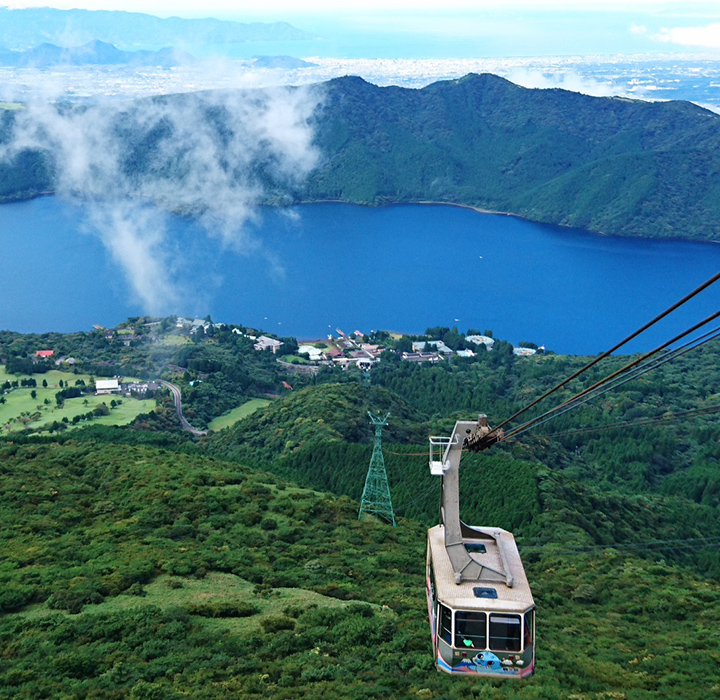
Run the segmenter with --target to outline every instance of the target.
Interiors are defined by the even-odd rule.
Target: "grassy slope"
[[[87,604],[77,615],[91,617],[147,608],[158,608],[162,610],[171,610],[178,607],[196,612],[198,618],[207,617],[201,613],[204,607],[212,609],[213,605],[237,606],[250,604],[256,607],[258,612],[249,616],[226,617],[207,615],[211,619],[206,623],[218,630],[226,630],[237,634],[258,631],[265,620],[283,614],[286,608],[296,606],[301,608],[324,607],[334,608],[347,606],[348,602],[300,588],[276,588],[270,595],[263,589],[235,575],[215,572],[209,573],[201,578],[164,575],[158,575],[135,594],[119,595],[95,604]],[[59,614],[44,604],[36,604],[28,606],[16,614],[18,619],[33,621],[50,617]],[[72,613],[64,612],[68,617]]]
[[[1,449],[0,529],[5,540],[0,561],[0,600],[7,612],[0,619],[0,695],[25,698],[54,697],[334,698],[546,698],[703,699],[717,694],[718,634],[720,627],[720,585],[683,569],[617,552],[577,555],[542,550],[526,558],[538,605],[538,674],[519,684],[451,678],[432,668],[423,586],[423,529],[406,520],[396,529],[355,519],[357,503],[286,487],[274,477],[221,462],[142,447],[67,442],[63,445],[7,446]],[[193,612],[198,601],[234,602],[251,599],[263,609],[258,618],[215,618]],[[363,604],[337,605],[326,596],[388,606],[385,610]]]
[[[373,434],[367,415],[369,410],[381,415],[390,411],[395,418],[388,429],[389,438],[404,441],[411,435],[418,437],[424,434],[415,427],[423,416],[383,388],[362,386],[355,383],[329,384],[317,388],[310,387],[294,392],[280,401],[274,402],[263,411],[250,416],[240,425],[233,427],[217,436],[215,444],[219,453],[260,457],[268,461],[282,454],[289,454],[308,443],[345,439],[351,442],[370,442]]]
[[[231,426],[250,415],[256,411],[265,407],[271,403],[268,399],[251,399],[227,413],[211,421],[208,426],[211,431],[218,431]]]

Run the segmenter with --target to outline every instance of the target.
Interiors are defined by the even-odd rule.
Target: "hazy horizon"
[[[297,47],[290,55],[359,58],[469,58],[583,55],[630,55],[654,53],[689,53],[708,52],[720,58],[720,4],[708,1],[667,3],[642,0],[602,3],[589,1],[579,10],[576,4],[560,0],[541,3],[530,0],[509,0],[503,3],[493,2],[454,0],[444,3],[389,1],[344,4],[341,9],[323,0],[311,0],[298,9],[297,5],[278,0],[271,0],[258,8],[240,8],[226,0],[212,0],[199,8],[196,3],[169,3],[164,0],[145,2],[106,0],[87,0],[49,3],[45,0],[21,0],[4,5],[10,9],[53,6],[58,9],[122,10],[164,17],[213,18],[243,22],[287,22],[317,38],[286,43]],[[216,52],[238,59],[248,45],[211,47]]]

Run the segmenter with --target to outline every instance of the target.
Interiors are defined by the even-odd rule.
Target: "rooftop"
[[[432,551],[438,599],[456,609],[488,609],[521,612],[534,606],[534,601],[519,553],[512,533],[502,529],[481,527],[475,528],[489,537],[477,540],[485,546],[485,553],[471,553],[471,557],[479,563],[501,570],[504,568],[499,546],[503,548],[507,567],[514,580],[513,587],[507,586],[505,582],[492,579],[484,579],[455,584],[455,573],[446,551],[444,537],[444,525],[437,525],[428,531],[429,545]],[[494,588],[497,593],[497,599],[477,598],[473,589],[480,586]]]

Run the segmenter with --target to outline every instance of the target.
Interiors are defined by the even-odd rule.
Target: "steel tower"
[[[375,427],[375,438],[373,451],[362,496],[358,519],[364,516],[373,516],[382,518],[396,527],[396,523],[391,499],[381,444],[382,438],[382,429],[387,423],[388,413],[383,417],[376,416],[368,411],[371,422]]]

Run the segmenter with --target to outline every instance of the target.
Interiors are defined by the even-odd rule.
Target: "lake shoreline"
[[[512,212],[498,210],[486,209],[479,206],[462,203],[430,200],[406,201],[393,201],[378,203],[357,202],[339,199],[311,199],[307,200],[300,200],[290,205],[260,205],[264,207],[281,208],[319,204],[340,204],[378,209],[386,207],[422,205],[423,206],[445,206],[469,210],[482,214],[500,216],[517,219],[532,224],[552,226],[564,229],[579,231],[609,239],[613,239],[625,241],[630,240],[659,241],[710,244],[720,244],[720,240],[705,239],[677,236],[652,236],[612,234],[605,232],[557,222],[545,221],[534,219]]]
[[[468,205],[432,206],[428,202],[368,207],[345,203],[326,203],[322,206],[264,207],[248,232],[263,243],[263,254],[243,256],[226,249],[190,216],[167,213],[160,252],[167,255],[167,279],[174,294],[161,313],[212,318],[298,338],[321,338],[339,327],[347,331],[381,329],[420,334],[428,327],[486,328],[515,345],[528,340],[563,354],[593,354],[605,350],[613,337],[627,334],[715,273],[720,265],[718,246],[700,248],[689,241],[647,240],[599,236],[582,230],[532,223],[519,217],[488,215]],[[90,230],[81,202],[66,202],[64,197],[40,197],[17,207],[0,207],[0,253],[5,263],[5,293],[0,301],[0,326],[22,332],[71,331],[99,324],[110,327],[128,317],[147,314],[133,287],[135,268],[117,261],[101,237]],[[667,332],[627,351],[647,350],[678,331],[674,322]],[[697,314],[709,315],[713,295],[701,295]],[[46,302],[59,294],[64,302],[59,307]]]
[[[482,214],[501,216],[518,219],[533,224],[546,225],[571,230],[576,230],[610,239],[705,243],[720,244],[720,240],[706,239],[678,236],[660,236],[626,235],[614,234],[558,222],[533,219],[518,213],[483,208],[476,205],[454,202],[428,200],[406,201],[393,201],[378,203],[358,202],[340,199],[305,199],[286,204],[257,203],[257,208],[280,209],[317,204],[342,204],[370,208],[376,208],[419,205],[426,206],[446,206],[469,210]],[[58,196],[56,191],[49,190],[39,192],[0,196],[0,205],[20,203],[44,197]],[[166,212],[181,216],[192,217],[199,215],[203,211],[189,211],[182,209],[169,207]]]

